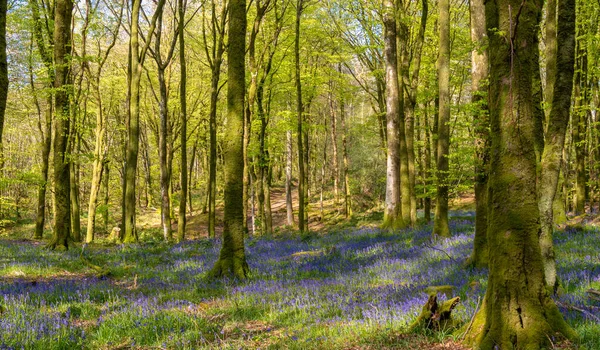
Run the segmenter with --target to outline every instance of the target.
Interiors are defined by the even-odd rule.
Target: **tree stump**
[[[452,311],[460,301],[460,297],[457,296],[439,304],[437,300],[437,293],[430,293],[428,300],[423,307],[421,313],[413,323],[409,326],[409,331],[414,331],[418,329],[429,329],[435,331],[446,330],[453,327],[453,322],[451,318],[451,313]]]

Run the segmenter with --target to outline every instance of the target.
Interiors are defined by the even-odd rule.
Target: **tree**
[[[481,349],[508,348],[539,349],[549,344],[550,335],[558,333],[569,338],[575,337],[574,331],[568,326],[545,288],[544,271],[538,236],[540,230],[538,205],[536,191],[536,160],[534,141],[535,124],[532,101],[532,83],[538,26],[542,1],[499,0],[486,2],[486,24],[488,29],[490,66],[489,103],[491,130],[491,158],[489,179],[488,234],[490,261],[488,285],[482,306],[475,317],[468,340]]]
[[[187,158],[187,81],[187,69],[185,55],[185,29],[184,25],[185,21],[185,9],[183,0],[178,0],[179,27],[178,25],[179,49],[180,75],[180,107],[181,129],[180,139],[181,145],[181,172],[180,179],[181,183],[179,212],[178,219],[178,226],[177,241],[180,242],[185,239],[186,219],[186,206],[188,191]],[[191,171],[192,166],[189,167]],[[193,164],[193,155],[192,162]]]
[[[5,116],[9,85],[8,74],[8,68],[6,44],[6,20],[8,1],[6,0],[0,0],[0,168],[3,167],[5,161],[4,156],[2,138],[4,128]]]
[[[206,16],[203,17],[202,32],[206,57],[211,71],[211,84],[209,122],[209,172],[208,195],[208,236],[215,237],[216,188],[217,158],[217,106],[220,89],[220,80],[221,68],[225,47],[224,43],[227,17],[227,6],[223,4],[219,17],[217,17],[217,13],[215,0],[211,1],[211,17],[210,22],[212,34],[212,45],[208,46],[206,23]]]
[[[85,242],[90,243],[94,240],[96,213],[99,193],[103,176],[108,177],[107,171],[108,169],[106,157],[108,152],[107,137],[108,126],[107,113],[103,101],[103,95],[100,84],[101,84],[102,72],[112,50],[116,44],[119,30],[122,21],[124,6],[122,6],[118,16],[117,23],[110,36],[110,44],[103,53],[97,52],[100,57],[96,70],[93,74],[89,64],[84,66],[84,70],[91,82],[92,89],[96,99],[97,110],[95,132],[94,160],[92,166],[92,178],[89,198],[87,228]]]
[[[39,239],[43,238],[43,233],[46,215],[46,192],[48,183],[49,165],[52,137],[52,121],[53,105],[54,103],[51,92],[47,92],[46,101],[46,107],[44,113],[44,125],[40,122],[38,127],[41,135],[42,135],[41,150],[42,167],[41,168],[41,183],[38,190],[38,200],[34,238]],[[52,55],[50,48],[52,33],[51,28],[48,22],[48,15],[44,15],[43,21],[40,12],[39,4],[37,0],[30,0],[29,3],[33,20],[32,35],[45,68],[46,72],[46,81],[45,85],[50,89],[52,87],[54,79],[54,71]],[[32,64],[30,61],[30,83],[34,91],[33,70]]]
[[[243,171],[244,167],[243,152],[243,135],[245,88],[245,51],[246,29],[246,0],[230,0],[228,5],[229,19],[228,57],[227,120],[224,147],[224,165],[225,175],[223,243],[218,260],[211,271],[211,275],[217,277],[225,275],[245,279],[249,269],[246,260],[244,248],[244,218],[242,198],[243,192]]]
[[[396,229],[405,227],[406,224],[403,219],[400,195],[400,137],[399,128],[403,127],[400,123],[400,107],[398,73],[398,67],[396,39],[397,32],[394,4],[392,0],[384,0],[384,11],[383,15],[384,29],[385,60],[386,82],[386,87],[387,151],[386,192],[383,227],[384,228]]]
[[[547,286],[555,291],[558,285],[554,250],[552,241],[554,220],[553,211],[553,205],[557,189],[560,172],[560,166],[571,107],[575,57],[575,0],[559,0],[558,7],[557,40],[562,44],[556,50],[555,63],[561,70],[554,70],[553,84],[549,87],[554,89],[552,97],[545,142],[540,167],[539,200],[540,219],[541,225],[540,244],[546,282]]]
[[[137,164],[139,151],[140,125],[139,121],[140,113],[140,84],[144,61],[150,45],[151,41],[150,39],[155,30],[158,17],[161,13],[166,0],[160,0],[151,21],[147,39],[144,45],[140,47],[140,31],[139,20],[141,8],[141,0],[133,0],[131,12],[130,43],[130,57],[129,66],[130,71],[128,91],[129,106],[128,123],[127,127],[128,135],[126,150],[124,193],[123,214],[124,228],[121,234],[123,235],[122,239],[124,243],[131,243],[137,241],[136,222],[135,216],[136,208],[136,182]]]
[[[54,171],[53,175],[54,185],[54,207],[55,216],[54,223],[53,238],[48,246],[52,249],[68,249],[68,242],[71,232],[70,189],[70,179],[69,164],[71,160],[68,150],[68,144],[70,125],[70,105],[69,101],[70,83],[70,60],[69,56],[71,52],[71,24],[73,5],[72,0],[57,0],[54,19],[54,53],[55,77],[54,81],[55,97],[55,111],[53,163]]]
[[[159,106],[159,117],[160,121],[158,127],[160,176],[161,208],[161,221],[163,232],[163,238],[167,241],[172,240],[171,215],[171,198],[170,194],[171,176],[171,170],[169,165],[171,158],[168,153],[169,122],[168,99],[168,90],[165,72],[172,60],[178,37],[178,33],[174,33],[172,38],[168,46],[166,58],[162,56],[163,20],[163,11],[158,13],[156,31],[156,35],[154,49],[150,49],[151,54],[155,61],[157,66],[157,71],[159,90],[158,96],[154,94]]]
[[[300,30],[301,18],[304,4],[304,0],[297,0],[296,5],[295,30],[295,44],[294,48],[295,60],[295,77],[297,106],[297,130],[298,156],[298,199],[299,197],[298,227],[301,232],[305,231],[307,223],[306,219],[307,201],[308,199],[306,195],[308,185],[306,181],[307,178],[306,173],[308,169],[305,169],[305,152],[303,141],[305,131],[303,131],[304,106],[302,96],[302,89],[300,64]]]
[[[449,0],[440,0],[439,5],[439,24],[440,46],[438,60],[439,113],[438,121],[437,160],[437,194],[433,235],[444,237],[450,236],[448,217],[448,191],[449,153],[450,133],[449,129],[450,117],[450,24],[450,7]]]
[[[469,263],[475,266],[486,266],[488,262],[487,227],[487,212],[488,200],[487,193],[489,157],[489,120],[486,95],[487,87],[486,80],[488,76],[488,56],[484,46],[487,40],[485,18],[485,9],[483,0],[470,0],[471,39],[474,44],[474,48],[472,52],[472,100],[474,112],[474,118],[473,122],[476,135],[475,142],[475,183],[474,187],[476,206],[475,231],[474,248]]]

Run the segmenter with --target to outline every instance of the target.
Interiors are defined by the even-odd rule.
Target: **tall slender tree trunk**
[[[286,196],[286,205],[287,221],[287,225],[291,226],[294,225],[293,205],[292,190],[292,174],[293,156],[292,131],[288,130],[286,133],[286,166],[285,170],[286,176],[285,186]]]
[[[489,260],[487,238],[488,179],[490,155],[489,115],[487,101],[488,55],[484,47],[487,42],[484,0],[470,0],[471,40],[475,46],[472,52],[472,69],[471,73],[472,79],[472,96],[471,101],[474,106],[474,116],[473,124],[476,135],[475,142],[475,182],[474,186],[476,209],[474,247],[469,263],[479,267],[487,266]]]
[[[540,165],[539,204],[541,231],[539,240],[541,249],[546,285],[555,292],[558,285],[556,270],[555,256],[552,239],[554,222],[553,211],[553,205],[558,187],[562,154],[570,115],[575,59],[575,21],[576,5],[575,0],[559,0],[557,35],[555,39],[561,43],[561,47],[555,51],[555,65],[562,69],[552,71],[555,75],[551,87],[555,90],[548,96],[552,97],[546,137],[546,141]],[[555,19],[549,17],[547,21]]]
[[[490,71],[489,105],[491,126],[491,164],[489,181],[488,242],[490,249],[490,265],[488,285],[485,297],[468,333],[468,338],[475,347],[483,349],[502,348],[540,349],[550,346],[550,336],[559,333],[569,338],[577,337],[575,332],[568,326],[545,288],[544,272],[539,242],[539,212],[536,191],[536,158],[534,146],[534,118],[532,96],[532,83],[536,45],[536,38],[542,4],[542,0],[529,1],[524,3],[520,0],[486,1],[486,17],[489,39]]]
[[[104,232],[108,232],[109,212],[109,192],[110,170],[109,161],[105,161],[103,165],[104,169],[103,184],[104,189],[103,214],[103,224]]]
[[[6,22],[8,6],[8,0],[0,0],[0,168],[3,168],[5,160],[4,158],[3,143],[3,135],[5,120],[5,116],[9,85],[8,74],[7,49],[6,38]]]
[[[349,165],[348,148],[347,135],[348,131],[346,123],[346,114],[344,101],[340,97],[340,119],[342,131],[342,148],[343,168],[344,190],[344,209],[345,217],[349,218],[353,215],[352,208],[352,202],[350,186],[349,175]]]
[[[303,119],[304,107],[302,97],[302,90],[300,64],[300,24],[304,1],[302,0],[296,0],[296,6],[295,29],[295,78],[297,105],[297,132],[298,154],[298,168],[299,172],[298,177],[298,194],[299,204],[298,227],[301,232],[305,231],[305,202],[307,199],[305,196],[307,184],[306,181],[305,166],[304,155],[307,152],[304,150],[303,139],[304,134],[303,127]]]
[[[41,173],[42,181],[38,189],[38,196],[36,220],[34,239],[42,239],[44,230],[46,214],[46,193],[48,186],[48,180],[50,156],[52,137],[52,111],[53,101],[50,95],[47,99],[47,105],[44,113],[45,117],[45,121],[42,135],[43,135],[41,144],[42,152],[42,162]]]
[[[332,149],[332,156],[333,172],[334,188],[333,186],[334,194],[334,203],[337,205],[339,202],[339,186],[340,180],[339,175],[339,171],[337,139],[337,120],[335,110],[333,95],[333,85],[330,81],[330,90],[328,94],[329,104],[329,110],[330,114],[331,126],[330,133],[331,131]]]
[[[71,235],[70,198],[70,175],[69,166],[70,158],[68,152],[68,145],[70,125],[69,81],[70,71],[71,35],[71,23],[73,4],[72,0],[57,0],[55,4],[54,29],[54,53],[55,75],[54,83],[55,93],[55,111],[53,163],[54,172],[53,176],[54,182],[54,210],[55,216],[53,238],[48,245],[51,249],[68,249],[68,240]]]
[[[179,26],[178,30],[179,50],[180,74],[180,106],[181,132],[180,137],[181,149],[180,162],[181,170],[180,179],[181,185],[179,198],[180,198],[178,218],[178,226],[177,241],[180,242],[185,239],[186,221],[186,205],[188,193],[187,150],[187,92],[186,88],[187,80],[187,69],[185,55],[184,27],[185,19],[184,0],[178,0]],[[195,147],[192,156],[192,165],[194,159]],[[192,166],[189,167],[191,171]]]
[[[548,119],[550,114],[552,105],[557,68],[557,0],[546,0],[545,38],[544,42],[546,50],[545,52],[546,64],[545,89],[544,93],[545,111],[546,119]]]
[[[52,120],[54,100],[52,95],[48,92],[44,114],[44,121],[43,128],[40,121],[39,129],[42,135],[41,150],[42,162],[41,173],[42,181],[38,189],[37,212],[34,239],[42,239],[45,224],[46,214],[46,194],[48,186],[49,165],[52,142]],[[45,38],[51,36],[50,27],[44,27],[41,18],[39,6],[37,0],[30,0],[29,3],[31,9],[33,26],[32,35],[32,41],[35,41],[38,51],[46,70],[48,79],[47,86],[50,91],[54,83],[54,68],[52,58],[52,53]],[[34,88],[33,81],[33,70],[32,63],[30,63],[30,82],[33,93]]]
[[[215,237],[216,211],[216,179],[217,157],[217,107],[219,92],[220,74],[224,51],[225,25],[227,14],[226,8],[223,8],[220,14],[219,26],[216,19],[217,14],[215,1],[213,0],[211,4],[211,9],[212,21],[211,19],[213,41],[212,42],[213,46],[210,55],[207,48],[207,54],[210,58],[211,66],[211,90],[209,120],[209,143],[210,147],[209,158],[208,208],[208,231],[209,237]],[[206,31],[203,24],[203,35],[206,42]]]
[[[450,94],[449,90],[450,66],[450,25],[449,10],[450,12],[449,0],[439,0],[439,22],[440,46],[438,60],[439,114],[438,120],[437,161],[437,193],[433,234],[434,236],[449,237],[450,233],[448,219],[448,192],[449,188],[448,183],[449,161],[449,147],[450,137],[449,133],[450,113]]]
[[[587,52],[585,46],[585,34],[583,26],[579,25],[577,29],[577,53],[574,89],[574,96],[575,100],[574,107],[574,112],[572,115],[572,138],[575,151],[575,169],[576,177],[574,203],[574,210],[576,215],[584,214],[587,197],[587,175],[585,163],[585,159],[586,155],[585,150],[587,126],[587,115],[586,111],[588,103],[587,92]]]
[[[168,128],[167,91],[164,68],[158,67],[158,77],[160,94],[159,107],[160,124],[159,125],[159,151],[161,206],[161,221],[164,241],[168,241],[172,240],[170,195],[170,176],[167,146],[168,140]]]
[[[400,149],[399,128],[403,127],[400,123],[400,95],[398,77],[398,62],[397,57],[395,8],[392,0],[384,0],[384,14],[383,18],[384,24],[385,64],[386,76],[386,93],[387,145],[386,195],[384,217],[382,228],[397,229],[405,227],[406,224],[403,219],[403,208],[401,204],[400,181]]]
[[[404,105],[408,159],[408,163],[410,190],[410,216],[411,224],[415,224],[417,220],[416,172],[415,161],[415,133],[416,115],[415,110],[417,103],[417,96],[419,85],[419,76],[421,64],[422,49],[424,41],[428,15],[428,0],[422,0],[421,15],[421,20],[418,33],[414,44],[414,48],[412,54],[412,62],[413,66],[410,78],[410,90],[408,88]],[[403,65],[406,72],[403,74],[408,82],[408,70],[410,67],[409,56],[406,48],[403,52]]]
[[[74,241],[79,242],[81,241],[81,230],[80,207],[79,173],[79,166],[73,161],[70,162],[70,193],[71,225],[71,237]],[[78,149],[76,153],[80,153],[79,137],[75,135],[71,137],[70,141],[78,146],[72,145],[71,154],[75,153],[75,149]],[[74,134],[78,131],[72,130]]]
[[[92,167],[92,175],[91,186],[88,209],[88,216],[85,243],[91,243],[94,239],[96,212],[98,197],[100,190],[102,179],[102,174],[105,167],[105,162],[104,158],[105,150],[105,141],[107,129],[103,111],[102,102],[100,95],[100,90],[98,85],[96,85],[96,90],[98,109],[96,119],[95,141],[94,152],[94,159]]]
[[[400,19],[397,23],[396,43],[397,47],[398,90],[399,107],[398,111],[399,117],[399,123],[397,131],[399,140],[400,182],[400,191],[403,221],[407,225],[411,224],[411,198],[413,190],[411,187],[410,174],[411,170],[409,160],[409,152],[408,148],[410,143],[414,147],[414,142],[408,139],[408,127],[405,112],[405,102],[404,93],[408,78],[409,62],[408,57],[408,29]],[[404,11],[398,1],[396,5],[401,8],[400,11]],[[414,163],[413,165],[413,173],[414,171]]]
[[[245,81],[245,51],[246,29],[246,0],[231,0],[228,4],[229,20],[228,59],[228,78],[227,101],[228,112],[224,148],[225,191],[224,200],[224,219],[223,242],[219,258],[211,272],[212,276],[231,276],[242,279],[246,278],[249,269],[246,260],[244,248],[244,232],[243,221],[245,217],[243,210],[243,204],[240,200],[243,190],[243,171],[244,167],[243,152]]]
[[[136,199],[135,194],[136,182],[137,164],[139,148],[139,113],[140,83],[142,71],[142,63],[140,62],[139,33],[139,17],[141,5],[141,0],[133,0],[131,14],[130,45],[131,52],[129,66],[130,64],[131,74],[129,82],[129,97],[128,139],[126,148],[125,175],[124,201],[123,205],[124,209],[124,227],[121,233],[123,243],[129,243],[136,242],[138,239],[136,228]]]
[[[425,113],[423,119],[424,123],[425,143],[424,166],[424,190],[425,194],[424,203],[424,218],[427,222],[431,222],[431,197],[429,194],[429,188],[431,184],[431,178],[432,168],[431,163],[432,159],[431,150],[432,146],[431,137],[431,131],[429,125],[429,117],[427,113],[427,107],[423,105]]]

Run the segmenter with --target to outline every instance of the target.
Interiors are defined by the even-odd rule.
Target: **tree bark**
[[[556,273],[556,265],[552,239],[554,223],[553,206],[559,180],[561,160],[570,113],[573,82],[575,57],[575,0],[560,0],[558,6],[557,41],[561,42],[561,47],[556,51],[555,64],[562,69],[553,71],[555,75],[552,86],[554,90],[550,102],[552,106],[549,114],[545,145],[540,166],[539,202],[541,233],[539,239],[544,267],[544,273],[547,286],[555,292],[558,285]]]
[[[439,0],[439,22],[440,44],[438,63],[439,108],[438,127],[437,154],[437,193],[434,226],[433,231],[433,236],[449,237],[450,233],[448,219],[448,197],[449,147],[450,137],[449,133],[450,111],[449,79],[450,69],[450,27],[449,10],[450,12],[449,0]]]
[[[7,49],[6,40],[6,22],[8,2],[7,0],[0,0],[0,168],[3,168],[5,160],[4,158],[3,143],[3,135],[5,120],[5,116],[7,101],[9,84],[8,75]]]
[[[300,66],[300,26],[304,0],[297,0],[296,5],[295,30],[295,78],[297,105],[297,132],[298,154],[298,169],[299,173],[298,178],[298,198],[299,200],[298,227],[301,233],[305,231],[305,202],[307,199],[305,196],[307,184],[306,181],[306,173],[304,155],[307,152],[304,150],[303,139],[303,119],[304,107],[302,97],[302,90]]]
[[[230,276],[245,279],[249,270],[244,251],[244,228],[243,221],[245,216],[243,212],[243,204],[240,200],[243,194],[243,171],[244,167],[243,152],[244,105],[245,93],[245,49],[246,27],[246,0],[231,0],[228,4],[229,20],[228,58],[227,121],[224,144],[225,178],[223,243],[219,258],[211,272],[212,276]]]
[[[387,159],[386,182],[386,193],[384,217],[383,221],[382,228],[397,229],[404,228],[406,224],[403,219],[402,211],[400,187],[400,149],[399,128],[403,127],[400,123],[400,104],[398,74],[398,67],[396,39],[396,24],[394,4],[392,0],[384,0],[384,14],[383,18],[384,24],[385,64],[386,78],[386,104],[387,110],[386,114],[387,124]]]
[[[223,8],[220,14],[220,19],[218,22],[215,1],[212,1],[211,9],[212,19],[211,21],[213,41],[211,51],[206,47],[206,53],[210,63],[211,71],[211,91],[209,121],[209,142],[210,146],[209,161],[208,205],[208,231],[209,237],[215,237],[216,193],[216,178],[217,156],[217,125],[216,121],[217,115],[217,106],[220,89],[219,87],[221,66],[223,61],[225,30],[225,25],[227,14],[226,8]],[[207,34],[203,21],[203,36],[205,43]]]
[[[575,332],[568,326],[545,288],[543,263],[538,238],[539,230],[539,212],[536,191],[536,164],[534,144],[534,119],[532,101],[532,82],[536,45],[536,38],[542,2],[537,0],[524,3],[520,0],[486,1],[486,17],[489,39],[490,71],[489,105],[491,126],[491,162],[489,182],[488,235],[490,254],[488,287],[481,308],[475,317],[467,339],[475,347],[483,349],[502,348],[539,349],[550,345],[549,335],[560,333],[568,338],[576,337]]]
[[[54,28],[54,53],[55,75],[54,83],[55,95],[55,110],[53,164],[54,172],[53,176],[54,184],[54,209],[55,217],[53,238],[47,246],[52,249],[68,249],[68,240],[71,234],[70,199],[70,174],[69,167],[70,157],[68,153],[68,144],[70,125],[69,81],[70,71],[71,35],[71,23],[73,4],[72,0],[57,0],[55,5]]]
[[[293,205],[292,190],[292,176],[293,156],[292,131],[287,129],[286,136],[286,179],[285,183],[286,201],[287,225],[291,226],[294,225]]]
[[[488,76],[488,55],[484,46],[487,42],[484,0],[470,0],[471,29],[471,40],[475,46],[472,52],[472,97],[471,102],[474,108],[474,129],[476,134],[475,143],[475,183],[474,187],[476,206],[474,249],[468,263],[478,267],[487,267],[489,255],[487,240],[488,178],[490,137],[489,132],[489,114],[487,102],[487,87],[486,80]]]
[[[348,132],[346,122],[346,114],[344,101],[340,97],[340,119],[342,131],[342,148],[343,168],[344,190],[344,199],[345,217],[348,218],[352,217],[353,214],[352,209],[352,202],[350,186],[349,175],[349,164],[348,149],[347,134]]]
[[[178,226],[177,241],[181,242],[185,239],[186,221],[186,205],[188,193],[187,151],[187,92],[186,88],[187,80],[187,69],[185,55],[184,26],[185,20],[184,0],[178,0],[179,25],[178,29],[179,51],[180,73],[180,114],[181,124],[180,137],[181,147],[180,162],[181,170],[180,179],[181,185],[179,198],[180,198],[178,218]],[[192,161],[193,163],[193,154]]]

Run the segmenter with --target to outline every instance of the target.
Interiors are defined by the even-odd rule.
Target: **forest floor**
[[[198,236],[179,244],[168,244],[154,238],[156,229],[148,218],[142,243],[128,246],[104,244],[76,245],[66,253],[44,250],[42,243],[28,239],[32,233],[23,227],[0,235],[0,348],[55,349],[87,348],[94,349],[259,349],[467,349],[460,344],[460,332],[407,332],[407,327],[416,317],[427,299],[426,288],[430,286],[452,286],[451,294],[439,296],[442,300],[458,294],[462,300],[452,315],[457,322],[464,324],[470,320],[486,288],[486,270],[466,269],[462,265],[472,249],[474,214],[467,211],[453,211],[451,217],[452,238],[432,241],[430,224],[395,232],[381,231],[375,226],[381,215],[376,210],[347,221],[330,206],[321,220],[312,222],[315,228],[323,226],[320,230],[300,235],[283,228],[271,237],[254,235],[246,240],[247,258],[252,273],[247,281],[207,279],[205,273],[217,259],[221,241]],[[559,273],[562,285],[556,300],[568,321],[581,336],[580,349],[600,349],[600,302],[591,298],[586,291],[600,288],[600,258],[596,249],[600,244],[600,229],[590,221],[580,220],[556,232],[555,238]],[[455,202],[457,208],[468,208],[469,198]],[[311,213],[316,219],[320,209]],[[567,343],[560,348],[571,348]]]

